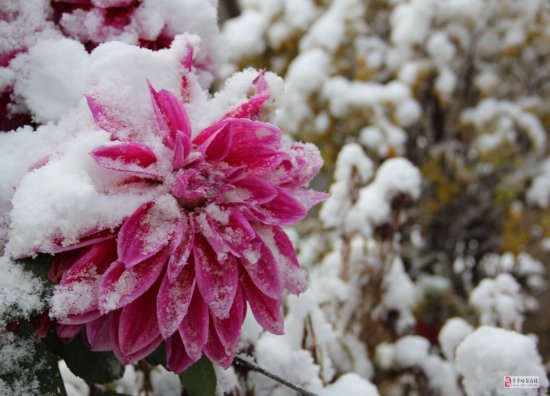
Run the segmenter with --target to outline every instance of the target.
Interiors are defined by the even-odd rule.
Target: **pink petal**
[[[157,124],[163,133],[167,146],[171,148],[175,148],[175,141],[177,132],[180,131],[190,137],[191,135],[191,125],[187,113],[177,97],[170,92],[164,89],[157,92],[149,82],[149,87]]]
[[[265,219],[263,222],[276,225],[288,225],[293,224],[301,220],[307,216],[307,211],[305,207],[289,193],[281,188],[277,187],[278,195],[268,203],[252,208],[253,212],[257,213]]]
[[[110,264],[116,260],[116,243],[112,238],[108,240],[83,248],[79,255],[75,258],[70,267],[64,274],[60,283],[62,285],[66,285],[78,282],[86,282],[95,281],[98,277],[106,271]]]
[[[191,72],[193,63],[194,51],[192,44],[188,43],[186,45],[186,49],[187,51],[185,56],[181,61],[182,66],[189,72]]]
[[[260,241],[256,244],[255,249],[251,248],[243,254],[240,260],[251,280],[262,293],[274,299],[280,299],[282,295],[283,287],[279,271],[278,265],[272,253],[263,242]]]
[[[127,356],[135,354],[146,348],[160,337],[155,301],[158,290],[158,286],[151,288],[137,299],[123,308],[120,315],[118,327],[118,345],[122,354]]]
[[[185,160],[189,155],[191,151],[192,147],[190,137],[186,134],[178,130],[176,133],[175,141],[174,154],[172,161],[172,166],[174,170],[178,170],[182,168],[185,164]]]
[[[241,213],[234,209],[225,209],[230,211],[230,215],[226,224],[214,221],[211,222],[216,234],[221,236],[221,238],[231,253],[237,257],[241,257],[244,252],[250,245],[250,241],[256,237],[256,233],[248,221]]]
[[[205,238],[210,246],[216,254],[216,261],[223,262],[228,258],[229,249],[225,241],[216,225],[214,220],[204,211],[194,217],[196,228]]]
[[[235,299],[228,318],[226,319],[219,319],[212,315],[211,320],[219,339],[225,350],[225,355],[229,355],[233,358],[235,355],[240,336],[241,327],[245,318],[246,310],[246,302],[243,293],[239,287],[235,297]]]
[[[249,174],[254,175],[263,175],[273,170],[284,159],[285,154],[279,150],[281,131],[274,126],[266,123],[244,119],[231,119],[227,121],[232,125],[233,139],[231,149],[225,159],[225,161],[234,166],[245,165]]]
[[[247,119],[257,118],[261,116],[262,107],[265,102],[270,96],[270,90],[264,76],[266,71],[262,71],[256,78],[254,81],[256,87],[256,91],[253,97],[235,109],[224,115],[223,119],[230,118],[249,118]]]
[[[290,148],[284,150],[288,157],[281,162],[278,171],[266,176],[276,184],[289,188],[293,188],[305,186],[317,175],[323,164],[323,160],[318,149],[315,145],[311,144],[294,143]]]
[[[56,331],[59,338],[63,340],[70,340],[76,336],[80,331],[82,329],[82,325],[68,325],[58,324],[56,327]]]
[[[167,275],[170,282],[175,282],[182,268],[187,264],[194,242],[194,237],[195,233],[194,222],[192,217],[182,213],[182,218],[178,224],[174,233],[170,247],[170,256],[167,269]]]
[[[222,161],[227,155],[232,145],[233,133],[231,124],[227,124],[217,131],[208,138],[205,142],[201,144],[200,148],[201,152],[204,152],[206,158],[211,161],[215,162]]]
[[[119,233],[118,242],[118,256],[120,261],[124,262],[127,267],[131,267],[154,255],[162,249],[170,240],[171,235],[176,227],[177,219],[166,213],[163,209],[152,202],[148,202],[141,205],[124,223]]]
[[[164,339],[167,339],[176,332],[188,311],[189,306],[195,286],[195,277],[193,265],[187,265],[180,273],[175,282],[170,282],[169,277],[165,275],[159,290],[157,298],[157,317],[159,324],[159,330]]]
[[[307,211],[317,204],[326,200],[330,197],[330,194],[313,190],[307,189],[298,189],[291,192],[291,194]]]
[[[119,138],[119,131],[126,129],[128,127],[124,121],[120,120],[108,109],[99,103],[96,98],[90,95],[85,95],[88,105],[92,113],[93,118],[96,124],[101,128],[106,131],[111,133],[114,138]]]
[[[196,287],[189,307],[187,315],[184,318],[180,326],[179,331],[187,353],[193,360],[197,360],[201,357],[203,347],[207,341],[209,324],[209,313],[208,308],[201,296],[199,291]]]
[[[75,244],[64,246],[64,240],[61,238],[55,240],[54,242],[57,246],[53,251],[55,254],[71,250],[77,249],[115,238],[117,236],[117,232],[110,229],[100,231],[96,231],[86,234],[79,238],[79,242]]]
[[[268,202],[276,197],[278,193],[276,188],[270,183],[258,177],[252,176],[248,176],[233,182],[235,188],[224,193],[225,202],[240,202],[245,201],[252,204],[263,204]]]
[[[179,334],[175,334],[166,341],[166,347],[167,367],[172,371],[176,373],[180,373],[184,371],[199,359],[193,359],[189,357],[185,350],[183,343]]]
[[[232,305],[237,288],[238,282],[238,274],[235,258],[230,254],[224,262],[219,262],[214,252],[202,235],[198,234],[195,237],[194,255],[196,276],[198,287],[202,296],[214,315],[222,319],[228,316]]]
[[[188,209],[192,209],[201,204],[206,200],[206,191],[203,185],[201,185],[202,177],[196,169],[186,169],[188,170],[178,172],[177,176],[172,188],[171,194],[176,197],[180,205],[181,206]]]
[[[154,283],[159,277],[166,263],[167,259],[166,249],[155,256],[135,266],[128,268],[120,261],[114,262],[104,275],[99,288],[99,305],[101,312],[106,313],[115,310],[128,304],[145,293]]]
[[[70,314],[63,318],[57,318],[58,323],[66,325],[79,325],[87,323],[96,319],[102,316],[101,312],[91,307],[86,310],[85,312],[76,314]],[[93,301],[93,306],[95,306],[97,302]]]
[[[87,340],[90,345],[90,350],[97,352],[104,351],[108,351],[112,349],[112,345],[110,333],[111,323],[111,315],[106,315],[97,319],[86,324],[86,336]]]
[[[294,294],[299,294],[303,292],[307,289],[307,280],[304,271],[301,269],[292,244],[285,232],[280,227],[274,226],[267,226],[256,224],[255,229],[260,237],[272,253],[279,266],[281,276],[283,281],[284,287]]]
[[[230,366],[232,362],[234,357],[234,353],[228,352],[225,347],[222,343],[211,321],[209,328],[208,340],[204,347],[204,351],[206,355],[212,362],[216,363],[222,367],[222,368],[226,369]]]
[[[247,274],[241,274],[241,285],[252,312],[257,322],[266,330],[276,335],[280,335],[284,334],[284,323],[281,311],[281,300],[271,298],[265,295],[258,290]]]
[[[90,153],[96,163],[104,168],[153,179],[160,180],[161,178],[151,166],[157,163],[157,158],[154,152],[146,145],[135,143],[123,143],[109,146],[101,146],[95,149]]]

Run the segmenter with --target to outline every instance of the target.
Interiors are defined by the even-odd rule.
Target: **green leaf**
[[[78,334],[70,343],[64,344],[54,340],[50,337],[49,342],[53,351],[63,359],[72,373],[81,378],[88,383],[98,383],[100,384],[112,382],[122,377],[124,373],[124,368],[118,361],[112,352],[92,352],[84,341],[82,334]]]
[[[198,361],[184,372],[179,375],[182,384],[190,396],[214,396],[217,382],[215,372],[212,364],[204,355]]]
[[[165,344],[166,343],[162,342],[157,349],[145,358],[145,360],[154,366],[161,365],[166,368],[166,353]]]
[[[50,352],[45,344],[38,341],[34,335],[34,330],[31,324],[25,321],[20,327],[16,333],[7,332],[0,332],[0,355],[6,356],[10,363],[3,361],[0,365],[0,379],[3,383],[3,388],[8,394],[23,395],[67,396],[58,366],[58,358]]]

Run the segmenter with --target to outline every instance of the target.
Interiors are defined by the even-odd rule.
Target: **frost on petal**
[[[111,335],[110,331],[111,325],[111,315],[105,315],[95,320],[88,322],[85,327],[86,335],[87,340],[90,345],[90,349],[95,352],[108,351],[112,349]]]
[[[173,236],[170,247],[170,256],[167,269],[167,275],[170,282],[175,282],[183,267],[187,264],[193,247],[195,231],[194,223],[192,217],[182,214],[182,218],[179,222]]]
[[[254,79],[255,91],[253,96],[248,100],[235,109],[225,114],[223,118],[247,118],[251,119],[260,117],[263,105],[270,96],[270,90],[266,80],[265,79],[265,69]]]
[[[93,150],[90,154],[97,164],[104,168],[118,171],[133,175],[149,178],[156,180],[161,179],[154,168],[157,161],[157,157],[151,148],[147,145],[135,143],[122,143],[113,145],[99,147]]]
[[[121,353],[126,356],[134,355],[137,353],[143,353],[143,350],[148,348],[151,343],[159,344],[160,333],[157,318],[157,313],[155,301],[158,290],[158,284],[154,287],[150,288],[147,292],[131,303],[125,306],[121,311],[118,326],[118,345]]]
[[[211,316],[211,321],[213,324],[218,337],[225,350],[225,354],[234,357],[240,336],[240,332],[246,313],[246,302],[241,288],[239,287],[235,296],[234,302],[229,315],[228,319],[219,319],[214,316]]]
[[[282,133],[279,129],[272,125],[257,121],[252,121],[245,119],[232,119],[230,122],[232,126],[233,136],[233,143],[225,161],[234,166],[245,165],[249,174],[259,175],[263,175],[271,171],[280,164],[285,155],[279,150],[279,145],[280,137]]]
[[[241,285],[252,312],[257,322],[266,330],[276,335],[282,335],[284,332],[284,323],[281,311],[281,303],[280,299],[274,299],[267,296],[258,290],[247,274],[242,273],[240,278],[241,282]]]
[[[235,257],[241,257],[245,250],[249,247],[250,243],[257,235],[246,218],[235,209],[227,209],[219,207],[215,205],[210,205],[205,209],[209,214],[209,221],[212,231],[219,239],[219,243],[225,245],[221,248],[224,252],[228,249]]]
[[[176,143],[176,135],[179,130],[189,137],[191,136],[191,125],[187,113],[177,97],[170,92],[163,89],[157,92],[149,83],[149,87],[157,124],[164,135],[165,142],[169,148],[174,148]]]
[[[194,255],[197,284],[203,299],[207,304],[214,315],[222,319],[228,317],[238,285],[238,275],[236,261],[234,257],[230,255],[222,262],[218,261],[216,254],[202,235],[198,234],[195,237]]]
[[[189,306],[187,315],[184,318],[180,326],[179,331],[187,353],[191,358],[195,360],[199,359],[202,354],[203,347],[207,341],[208,336],[209,318],[209,312],[208,307],[201,297],[199,290],[195,288],[191,302]]]
[[[175,230],[177,222],[176,218],[179,214],[176,209],[175,214],[173,208],[168,208],[155,202],[147,202],[139,207],[124,223],[119,233],[118,240],[118,257],[127,267],[131,267],[154,255],[162,249],[170,240],[171,235]]]
[[[294,294],[299,294],[305,291],[307,287],[307,282],[304,271],[300,267],[297,257],[291,242],[286,234],[280,227],[274,226],[270,227],[256,224],[255,228],[259,236],[270,250],[279,266],[281,277],[283,281],[284,287]]]
[[[278,265],[273,255],[268,247],[262,241],[256,241],[256,243],[251,245],[244,253],[240,259],[240,261],[252,281],[263,294],[275,299],[280,299],[282,294],[283,288],[280,276]]]
[[[193,265],[187,265],[180,273],[175,282],[170,282],[167,275],[165,275],[160,287],[157,298],[157,316],[160,332],[164,339],[166,339],[176,332],[180,325],[188,310],[189,306],[195,286],[195,277]]]
[[[53,253],[55,253],[57,258],[57,253],[60,253],[70,251],[74,251],[81,248],[102,242],[107,240],[116,238],[117,234],[116,232],[110,229],[106,229],[99,231],[94,231],[87,233],[83,235],[79,238],[77,243],[72,243],[69,245],[65,245],[65,239],[61,237],[57,238],[54,242],[57,247],[53,249]]]
[[[166,351],[167,367],[172,371],[176,373],[180,373],[184,371],[199,359],[193,359],[187,354],[179,333],[175,334],[166,341]]]
[[[287,188],[295,188],[305,186],[317,175],[323,164],[323,160],[318,148],[312,144],[294,143],[288,148],[284,148],[286,158],[281,163],[277,170],[267,177],[277,184],[282,185]]]
[[[326,200],[330,197],[330,194],[313,190],[307,189],[299,189],[291,191],[291,195],[307,210],[311,209],[315,205]]]
[[[228,259],[229,252],[229,248],[226,243],[217,226],[216,227],[216,222],[208,213],[208,209],[194,217],[196,223],[196,227],[209,244],[216,256],[216,261],[223,262]]]
[[[90,95],[86,95],[86,99],[94,120],[97,125],[104,130],[111,133],[114,138],[119,138],[118,132],[127,128],[125,121],[120,120],[108,109],[99,103],[99,102],[95,97]]]
[[[288,225],[293,224],[301,220],[307,216],[307,211],[305,207],[287,191],[277,186],[278,195],[268,203],[258,206],[252,207],[252,211],[262,218],[264,223],[278,225]]]
[[[97,290],[102,275],[108,267],[116,258],[116,247],[113,239],[78,250],[76,255],[61,254],[72,258],[72,265],[63,273],[59,285],[55,287],[54,294],[51,300],[51,314],[64,324],[80,324],[99,317]]]
[[[105,273],[99,287],[99,306],[101,311],[105,313],[109,312],[124,306],[133,301],[147,291],[155,282],[159,277],[165,265],[167,258],[166,249],[151,258],[146,260],[128,269],[121,261],[114,262]]]
[[[233,182],[234,188],[224,193],[225,202],[241,202],[245,201],[251,204],[263,204],[268,202],[275,198],[278,194],[277,190],[273,184],[261,178],[253,176],[247,176]]]

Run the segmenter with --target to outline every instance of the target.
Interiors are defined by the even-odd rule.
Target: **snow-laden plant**
[[[346,0],[324,1],[268,1],[242,0],[240,16],[226,22],[221,30],[228,41],[231,65],[224,68],[226,74],[250,65],[269,68],[285,77],[285,93],[276,122],[298,137],[316,142],[326,162],[317,183],[327,187],[332,195],[321,207],[318,219],[310,219],[296,228],[295,240],[299,258],[310,274],[311,287],[302,304],[290,304],[287,319],[304,318],[294,339],[285,341],[311,357],[309,383],[336,383],[351,370],[373,383],[381,394],[434,394],[451,395],[506,394],[501,380],[488,377],[521,372],[501,345],[534,330],[531,317],[539,305],[534,295],[544,287],[544,260],[550,228],[546,208],[549,202],[548,161],[548,102],[550,74],[548,51],[550,8],[546,1],[534,0],[519,5],[516,1],[451,1],[429,0],[392,1]],[[548,383],[537,349],[525,342],[525,355],[532,358],[516,360],[525,371],[540,377],[541,390],[520,390],[533,395],[544,393]],[[470,351],[458,361],[454,351],[471,331],[488,346],[477,355]],[[263,386],[264,380],[250,375],[241,385],[250,390]],[[258,361],[270,360],[260,341],[257,346]],[[479,325],[502,327],[515,332],[495,332]],[[273,368],[274,372],[285,373],[283,365]]]

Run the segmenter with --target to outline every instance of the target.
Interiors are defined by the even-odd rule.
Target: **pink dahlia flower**
[[[127,175],[126,183],[136,183],[140,188],[161,190],[155,199],[142,204],[115,231],[103,230],[82,238],[79,243],[56,256],[50,276],[59,283],[54,298],[62,301],[67,311],[58,316],[59,336],[69,338],[83,329],[93,351],[113,350],[122,363],[127,364],[145,357],[165,341],[168,367],[175,372],[183,371],[204,354],[223,367],[228,367],[234,358],[247,305],[261,327],[275,334],[283,334],[281,303],[284,288],[297,295],[306,289],[306,280],[290,241],[281,227],[298,222],[306,216],[310,207],[326,198],[326,194],[304,188],[323,165],[318,150],[312,145],[286,142],[277,127],[257,120],[269,95],[267,83],[261,73],[255,81],[256,93],[252,98],[193,137],[186,109],[170,91],[149,88],[159,133],[164,146],[160,149],[141,143],[119,140],[120,121],[94,97],[87,98],[97,126],[111,133],[114,144],[97,148],[90,153],[100,167]],[[161,152],[171,157],[170,166],[162,166],[159,160]]]

